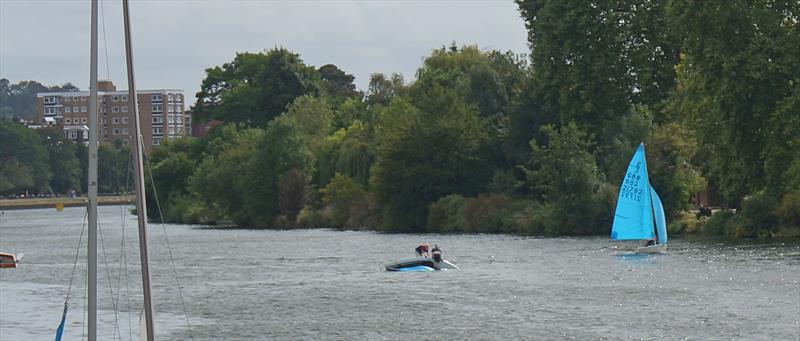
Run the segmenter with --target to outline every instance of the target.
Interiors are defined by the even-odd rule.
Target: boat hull
[[[637,247],[634,252],[636,253],[645,254],[665,254],[667,251],[667,244],[656,244],[654,245]]]
[[[385,269],[388,271],[435,271],[434,262],[432,258],[422,257],[415,257],[413,258],[402,259],[385,265]],[[455,269],[459,269],[456,265],[448,261],[443,259],[440,265],[440,270]]]
[[[0,253],[0,268],[15,268],[16,266],[17,260],[15,255],[14,254],[6,253]]]

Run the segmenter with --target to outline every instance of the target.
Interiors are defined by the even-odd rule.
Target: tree
[[[327,64],[322,66],[318,69],[322,82],[322,87],[325,93],[332,99],[334,103],[340,103],[345,100],[350,99],[356,99],[360,100],[363,96],[363,93],[357,90],[354,81],[355,77],[351,74],[347,74],[336,66],[332,64]]]
[[[383,212],[382,229],[397,231],[422,231],[425,227],[428,206],[443,196],[451,194],[474,195],[480,191],[488,180],[490,171],[484,146],[488,138],[486,126],[472,107],[463,102],[454,92],[435,86],[427,97],[418,99],[415,106],[401,99],[394,99],[381,115],[382,122],[378,134],[377,159],[372,171],[370,186]]]
[[[39,135],[48,153],[49,167],[52,173],[52,177],[50,183],[51,190],[56,193],[65,194],[72,190],[80,191],[81,179],[82,173],[80,163],[77,157],[75,144],[64,137],[62,132],[55,128],[43,128],[38,130]]]
[[[48,87],[35,81],[22,81],[12,85],[8,79],[2,78],[0,81],[0,118],[9,118],[15,116],[26,119],[33,119],[36,115],[36,93],[53,91],[58,92],[78,91],[80,90],[69,82],[60,86],[54,86]]]
[[[307,94],[316,95],[320,88],[320,73],[312,67],[305,65],[299,55],[282,48],[275,48],[263,53],[238,53],[233,61],[213,68],[206,69],[206,77],[201,84],[201,91],[197,93],[197,102],[193,110],[201,120],[218,119],[228,122],[249,122],[255,126],[265,127],[270,120],[284,112],[287,106],[300,96]]]
[[[674,81],[674,65],[677,61],[678,44],[667,21],[661,18],[665,15],[665,1],[631,0],[611,2],[597,2],[590,4],[549,0],[517,0],[520,11],[528,29],[528,38],[531,47],[532,78],[518,103],[512,111],[507,149],[513,159],[525,158],[528,142],[533,138],[540,144],[547,144],[546,137],[539,128],[545,125],[561,126],[573,122],[583,129],[593,132],[597,148],[610,149],[608,145],[619,131],[601,129],[619,115],[627,115],[636,104],[656,108],[667,96]]]
[[[28,190],[39,192],[49,191],[49,181],[52,176],[50,169],[48,153],[41,139],[34,131],[20,124],[0,119],[0,164],[2,168],[0,172],[0,191],[7,193],[18,193]]]
[[[800,154],[800,122],[797,118],[800,76],[800,38],[798,8],[788,2],[735,0],[721,5],[717,2],[697,1],[671,2],[668,16],[683,38],[677,86],[668,106],[670,114],[692,130],[700,143],[700,153],[707,156],[704,162],[709,181],[713,182],[730,205],[738,207],[744,197],[768,188],[768,196],[779,196],[785,186],[782,179],[792,160],[792,155]]]

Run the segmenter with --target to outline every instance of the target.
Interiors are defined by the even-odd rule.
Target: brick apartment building
[[[160,145],[164,140],[177,138],[190,134],[191,116],[185,109],[183,90],[165,89],[138,90],[137,93],[143,141],[146,150],[150,151],[153,145]],[[62,128],[66,137],[76,142],[88,143],[89,91],[78,92],[43,92],[37,94],[37,121],[44,125],[54,125]],[[98,81],[98,122],[100,142],[111,142],[120,141],[125,144],[130,143],[133,130],[133,114],[128,107],[128,91],[117,91],[112,81]]]

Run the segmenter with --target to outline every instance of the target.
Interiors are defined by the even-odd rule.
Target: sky
[[[279,45],[299,54],[306,64],[318,67],[331,63],[355,77],[356,87],[366,91],[371,73],[401,73],[409,83],[424,58],[434,49],[455,42],[459,45],[475,45],[484,50],[509,50],[519,54],[528,54],[527,34],[516,5],[510,0],[477,1],[473,0],[451,1],[414,0],[400,1],[361,1],[175,0],[131,0],[130,6],[136,88],[141,89],[182,89],[191,105],[208,68],[232,61],[237,52],[261,52]],[[25,80],[34,80],[49,86],[70,82],[84,90],[88,90],[89,68],[90,0],[0,0],[0,78],[7,78],[13,83]],[[127,89],[121,0],[100,1],[98,78],[113,80],[119,90]]]

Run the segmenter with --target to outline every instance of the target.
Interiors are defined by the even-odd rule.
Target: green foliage
[[[542,128],[549,142],[547,145],[541,146],[531,141],[532,154],[528,166],[524,168],[527,184],[536,198],[544,204],[548,219],[542,222],[545,234],[563,233],[577,234],[586,233],[597,233],[607,230],[611,222],[612,204],[615,196],[609,186],[603,182],[603,175],[597,168],[594,156],[588,152],[591,146],[588,135],[571,123],[558,130],[548,126]]]
[[[382,114],[378,135],[377,160],[373,168],[370,186],[383,210],[382,228],[386,230],[420,231],[424,228],[428,205],[448,194],[474,195],[485,185],[490,173],[483,147],[488,138],[485,124],[471,108],[464,103],[452,92],[439,87],[433,87],[426,97],[418,99],[415,107],[402,100],[394,100]]]
[[[337,173],[335,177],[329,182],[327,186],[320,190],[323,196],[323,203],[330,209],[331,215],[332,225],[336,227],[357,227],[362,223],[368,213],[369,201],[366,190],[357,182],[353,179],[345,175]]]
[[[39,136],[32,130],[20,124],[0,119],[0,167],[0,193],[21,193],[27,190],[34,192],[45,192],[49,190],[49,182],[52,176],[49,164],[48,152]]]
[[[689,209],[689,201],[692,195],[705,188],[705,182],[697,169],[691,165],[690,161],[696,153],[697,146],[692,136],[678,124],[665,124],[653,130],[646,146],[647,162],[647,167],[650,177],[650,182],[660,196],[668,217],[676,217],[679,212]]]
[[[441,198],[436,202],[431,204],[428,210],[427,230],[430,232],[453,233],[465,231],[466,223],[464,214],[467,203],[465,198],[457,194],[452,194]]]
[[[800,33],[797,29],[797,10],[787,7],[789,3],[736,0],[721,5],[716,2],[700,1],[670,2],[668,16],[683,39],[678,81],[670,106],[671,115],[678,118],[698,136],[709,178],[718,188],[728,203],[737,208],[744,197],[769,187],[781,187],[781,178],[788,165],[790,155],[797,155],[800,124],[798,120],[797,85],[800,81]],[[770,188],[770,192],[781,192]]]
[[[113,194],[125,193],[133,191],[133,166],[131,162],[131,152],[129,146],[118,142],[114,144],[103,143],[98,146],[98,193],[115,193]]]
[[[278,202],[279,214],[285,218],[290,225],[295,221],[297,216],[300,211],[310,200],[311,193],[310,178],[304,171],[298,168],[292,168],[283,174],[278,180],[277,186],[278,194]]]
[[[8,79],[2,78],[0,81],[0,119],[16,117],[31,120],[36,117],[36,95],[40,92],[59,92],[78,91],[79,89],[70,83],[59,86],[53,86],[49,87],[41,84],[35,81],[22,81],[12,85]]]
[[[202,83],[201,90],[197,95],[197,102],[193,110],[200,120],[214,118],[229,122],[249,122],[255,126],[265,127],[270,120],[284,112],[289,104],[298,97],[307,94],[318,94],[320,86],[320,74],[315,68],[305,65],[299,55],[283,48],[274,48],[264,53],[238,53],[232,62],[206,70],[206,77]]]
[[[53,175],[50,181],[51,190],[56,193],[67,194],[71,190],[80,191],[81,178],[82,174],[80,164],[76,152],[76,145],[64,137],[61,131],[54,128],[43,128],[38,130],[41,139],[48,153],[49,167]]]
[[[333,64],[326,64],[318,69],[322,83],[322,88],[327,95],[336,103],[340,103],[345,100],[352,99],[360,100],[363,96],[363,92],[357,91],[354,82],[355,77],[353,75],[347,74]]]

